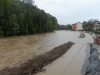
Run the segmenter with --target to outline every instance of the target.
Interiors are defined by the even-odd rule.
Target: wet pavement
[[[78,37],[75,39],[73,39],[77,41],[74,41],[75,43],[70,50],[67,51],[64,55],[53,62],[51,63],[53,64],[50,64],[44,67],[45,70],[46,68],[46,71],[45,72],[41,72],[35,75],[83,75],[84,71],[85,71],[86,67],[84,67],[84,64],[87,57],[86,56],[87,52],[86,51],[87,45],[88,47],[87,43],[92,41],[92,37],[90,35],[86,34],[85,33],[86,37],[84,38],[78,38]]]

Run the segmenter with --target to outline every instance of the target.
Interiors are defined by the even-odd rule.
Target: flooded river
[[[18,62],[19,61],[21,61],[29,58],[33,56],[38,54],[43,53],[54,48],[55,47],[60,45],[69,41],[75,42],[78,41],[74,39],[79,37],[80,32],[66,31],[55,31],[50,33],[37,34],[33,35],[21,36],[12,37],[4,38],[0,38],[0,70],[5,68],[6,67]]]

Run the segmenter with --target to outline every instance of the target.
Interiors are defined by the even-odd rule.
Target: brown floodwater
[[[17,36],[4,38],[0,38],[0,70],[1,70],[7,67],[7,66],[11,66],[13,64],[17,63],[18,61],[22,61],[34,56],[35,55],[39,55],[37,54],[43,53],[52,49],[55,47],[59,46],[60,45],[69,41],[77,42],[76,41],[78,40],[75,40],[76,37],[77,39],[80,33],[78,32],[68,31],[64,31],[64,30],[62,31],[56,31],[48,33],[38,34],[23,36]]]

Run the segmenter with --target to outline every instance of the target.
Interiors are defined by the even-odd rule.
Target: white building
[[[72,24],[72,30],[83,30],[82,23],[78,22],[79,23]]]
[[[77,23],[77,30],[83,30],[82,23]]]

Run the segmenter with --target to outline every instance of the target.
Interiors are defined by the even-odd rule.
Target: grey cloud
[[[45,11],[45,12],[49,13],[57,18],[59,24],[70,24],[75,23],[80,21],[81,22],[86,20],[86,21],[92,18],[94,19],[97,18],[95,19],[100,19],[99,15],[100,13],[100,9],[99,11],[100,5],[100,0],[36,0],[35,3],[40,9],[44,9]]]

